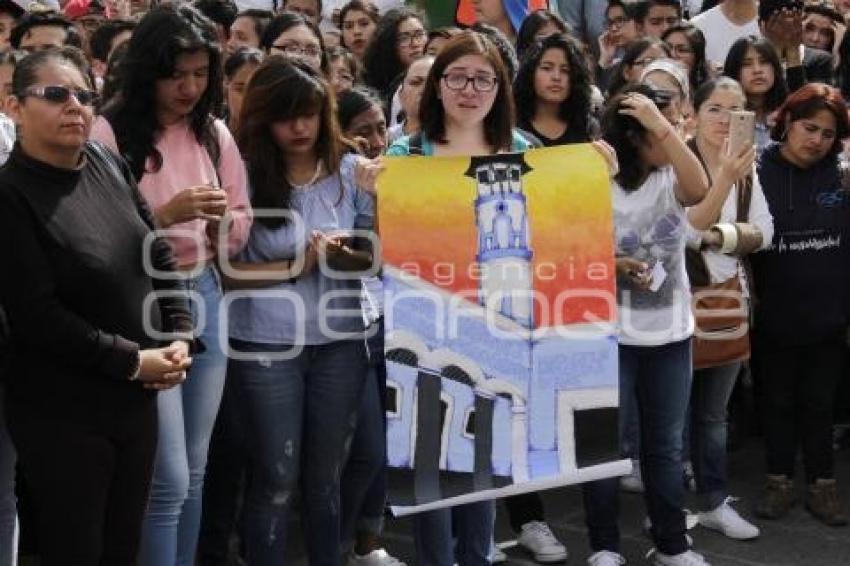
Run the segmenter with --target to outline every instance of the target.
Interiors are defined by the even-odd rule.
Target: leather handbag
[[[695,330],[692,343],[693,347],[693,369],[700,369],[719,366],[747,360],[750,356],[749,317],[748,303],[742,292],[742,287],[738,274],[725,281],[703,287],[692,287],[692,307],[695,319]]]
[[[739,273],[720,283],[712,283],[702,250],[688,250],[686,257],[686,268],[690,278],[692,294],[692,309],[695,320],[695,331],[692,342],[693,369],[715,367],[748,360],[750,356],[749,302],[744,296]],[[752,178],[748,177],[738,184],[736,208],[736,222],[747,222],[752,195]],[[694,142],[688,144],[708,171]],[[746,260],[740,257],[739,261],[745,272],[747,268]]]

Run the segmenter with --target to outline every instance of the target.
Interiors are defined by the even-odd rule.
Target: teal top
[[[409,144],[411,136],[405,136],[395,141],[385,153],[389,156],[406,156],[410,155],[410,149]],[[513,139],[512,144],[512,151],[525,151],[532,148],[532,144],[515,129],[512,134]],[[422,155],[427,156],[434,156],[434,143],[422,134]]]

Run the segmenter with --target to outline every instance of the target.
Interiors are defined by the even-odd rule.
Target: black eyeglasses
[[[27,89],[23,92],[23,96],[33,96],[47,101],[53,103],[63,104],[69,101],[72,95],[81,105],[90,106],[97,103],[99,96],[95,91],[84,89],[73,89],[65,86],[51,85],[52,86],[32,87]]]
[[[425,40],[427,36],[426,30],[418,30],[411,32],[402,32],[398,34],[397,40],[398,44],[402,45],[406,44],[415,43],[419,43]]]
[[[614,17],[616,18],[606,19],[604,24],[607,29],[620,29],[630,21],[630,18],[624,17]]]
[[[498,83],[498,79],[496,77],[485,75],[468,76],[464,73],[445,73],[442,77],[446,85],[450,90],[461,91],[465,89],[468,84],[472,83],[474,91],[481,93],[490,92],[495,89]]]

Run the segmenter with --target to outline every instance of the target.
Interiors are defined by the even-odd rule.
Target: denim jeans
[[[4,405],[4,392],[2,384],[0,384],[0,566],[13,566],[16,562],[17,537],[15,487],[15,451],[6,427]]]
[[[415,536],[418,564],[425,566],[490,566],[491,544],[494,530],[495,506],[494,501],[483,501],[449,508],[420,513],[415,516]]]
[[[621,457],[636,460],[639,458],[640,446],[640,431],[636,392],[632,390],[624,392],[621,388],[619,404],[619,444]]]
[[[687,550],[685,517],[683,511],[684,493],[682,459],[682,436],[692,377],[691,340],[657,346],[619,346],[620,399],[625,395],[634,394],[637,400],[640,435],[640,464],[645,487],[645,496],[649,517],[652,523],[651,535],[658,549],[664,554],[675,555]],[[586,484],[584,497],[586,517],[593,549],[615,551],[619,543],[617,490],[615,478]]]
[[[209,443],[222,395],[228,358],[220,346],[218,310],[222,295],[218,274],[211,267],[204,270],[197,278],[186,280],[187,289],[198,293],[203,299],[205,325],[199,332],[206,351],[193,354],[193,362],[183,385],[159,393],[158,401],[159,423],[159,439],[150,499],[144,525],[140,562],[141,566],[193,566],[200,527],[203,485]],[[192,301],[191,308],[196,321],[201,307]]]
[[[247,562],[253,566],[279,566],[284,563],[287,520],[294,493],[301,487],[302,503],[302,522],[310,564],[318,566],[339,566],[341,544],[340,480],[356,425],[358,408],[368,367],[363,340],[353,340],[306,346],[292,359],[231,360],[230,368],[242,401],[252,466],[252,475],[243,511]],[[239,351],[266,352],[284,351],[290,347],[234,341],[234,348]]]
[[[358,419],[349,457],[343,473],[341,486],[342,508],[342,539],[347,543],[359,532],[381,535],[386,499],[386,434],[384,410],[382,401],[386,390],[386,369],[384,353],[383,321],[369,330],[374,333],[367,341],[369,356],[369,369],[358,412]]]
[[[741,363],[736,363],[694,371],[690,412],[690,437],[684,440],[690,442],[692,459],[701,508],[706,511],[713,510],[724,502],[728,494],[727,487],[727,407],[741,368]]]
[[[234,380],[229,373],[226,379],[221,403],[211,439],[203,493],[203,513],[197,553],[197,566],[224,566],[230,563],[231,539],[239,527],[239,511],[243,500],[244,488],[250,473],[246,444],[247,438],[244,428],[244,417],[241,413],[242,404],[239,400]]]

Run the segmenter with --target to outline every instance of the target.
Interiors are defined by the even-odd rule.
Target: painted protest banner
[[[387,169],[380,178],[379,223],[383,248],[388,381],[387,408],[388,461],[391,467],[389,499],[395,514],[400,515],[628,473],[630,464],[619,459],[617,447],[618,382],[612,217],[607,168],[590,144],[534,149],[525,153],[463,158],[419,157],[387,158]]]

